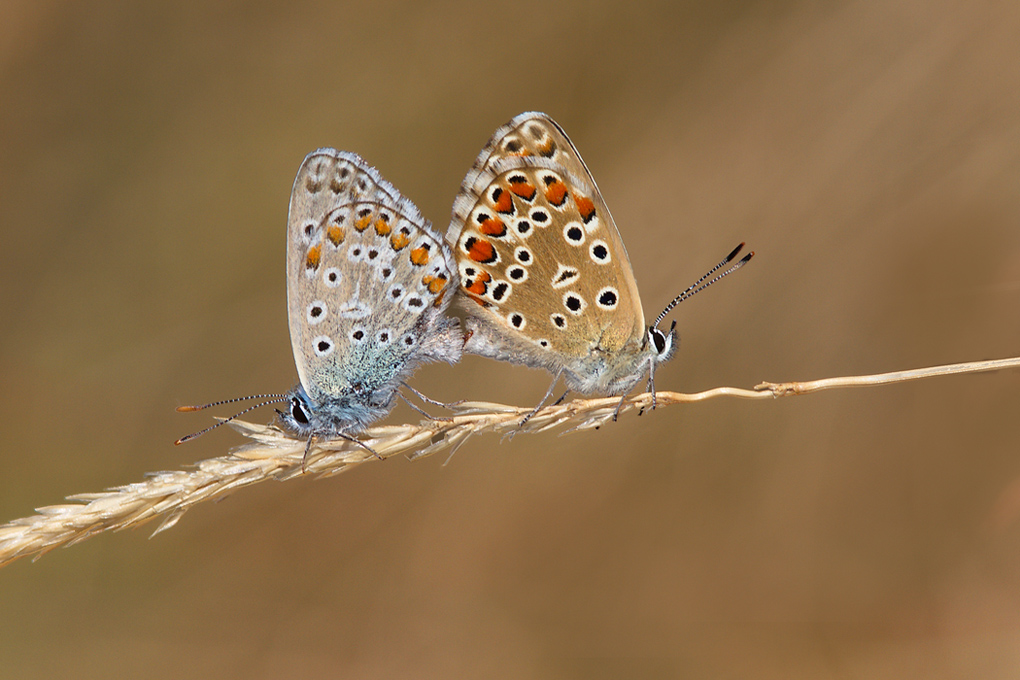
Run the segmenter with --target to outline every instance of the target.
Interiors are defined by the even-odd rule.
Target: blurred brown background
[[[473,3],[9,2],[0,5],[0,362],[3,433],[0,451],[0,520],[222,453],[242,439],[226,428],[179,449],[172,440],[212,421],[208,415],[174,414],[178,404],[291,388],[295,378],[286,323],[284,269],[286,207],[294,174],[305,153],[323,144],[360,152],[444,230],[461,179],[492,130],[523,110],[546,110],[564,126],[592,169],[629,247],[649,316],[742,239],[758,252],[751,266],[677,310],[683,341],[676,359],[657,374],[660,389],[683,390],[865,373],[1020,355],[1020,4],[967,1]],[[369,464],[337,479],[262,485],[190,512],[176,528],[150,541],[148,529],[105,536],[0,570],[0,676],[14,678],[536,677],[541,678],[1013,678],[1020,674],[1019,372],[1005,372],[754,403],[723,400],[666,409],[585,434],[474,438],[453,457]],[[475,358],[419,371],[413,383],[433,397],[534,404],[549,384],[546,374]],[[415,416],[399,406],[394,421]]]

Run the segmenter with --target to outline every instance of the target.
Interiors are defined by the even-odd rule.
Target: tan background
[[[677,310],[683,341],[677,358],[658,373],[660,389],[686,390],[882,371],[1020,354],[1020,4],[952,1],[479,3],[9,2],[0,5],[0,361],[2,412],[0,519],[222,453],[241,439],[226,428],[183,448],[170,442],[211,419],[172,412],[177,404],[290,388],[295,378],[285,320],[284,229],[292,177],[306,152],[325,144],[360,152],[444,230],[458,183],[492,130],[522,110],[546,110],[566,128],[596,175],[629,247],[649,316],[741,239],[759,253],[750,267]],[[596,433],[473,439],[443,468],[444,457],[372,464],[332,480],[266,484],[190,512],[176,528],[150,541],[145,530],[106,536],[0,570],[0,676],[14,678],[538,677],[543,678],[1015,678],[1020,672],[1019,372],[1011,372],[765,402],[716,401],[625,419]],[[437,399],[498,399],[530,406],[548,385],[542,373],[471,359],[421,371],[413,383]]]

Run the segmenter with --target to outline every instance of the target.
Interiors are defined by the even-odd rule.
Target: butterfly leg
[[[656,398],[656,394],[654,380],[655,361],[653,359],[649,361],[649,367],[648,390],[652,396],[652,410],[655,410],[657,405]],[[638,415],[641,416],[644,412],[644,406],[639,411]]]
[[[654,359],[649,359],[649,368],[648,389],[652,396],[652,410],[655,410],[657,405],[655,385],[654,379],[655,365],[656,365]]]
[[[407,405],[431,421],[435,421],[444,420],[449,421],[449,418],[441,418],[433,416],[409,400],[401,393],[397,390],[396,394]],[[426,398],[415,390],[411,389],[425,400],[445,407],[446,405],[439,402],[435,402]]]
[[[614,411],[612,418],[613,422],[616,422],[619,414],[622,408],[622,407],[626,400],[628,395],[624,394],[621,398],[617,405],[616,409]]]
[[[384,458],[378,454],[375,450],[370,447],[356,438],[344,433],[337,433],[339,437],[356,444],[370,453],[376,458],[380,460],[384,460]]]
[[[356,438],[341,432],[336,432],[337,437],[356,444],[364,449],[380,460],[384,460],[376,451]],[[307,464],[309,457],[311,445],[315,437],[314,432],[307,441],[302,462],[302,473],[307,472]]]
[[[545,404],[549,400],[553,393],[554,389],[562,374],[563,370],[562,368],[555,376],[546,393],[540,402],[524,418],[518,425],[518,430],[524,426]],[[505,435],[511,439],[517,430],[515,430]],[[558,404],[569,392],[569,389],[556,403]]]
[[[307,462],[309,457],[310,449],[312,442],[314,438],[314,434],[309,436],[306,444],[302,460],[302,474],[307,473]]]
[[[444,408],[451,409],[462,404],[465,400],[459,400],[447,403],[434,400],[425,395],[402,380],[401,385],[407,389],[424,402]]]
[[[568,390],[563,393],[552,405],[554,406],[558,405],[564,401],[564,400],[570,392],[569,388]]]

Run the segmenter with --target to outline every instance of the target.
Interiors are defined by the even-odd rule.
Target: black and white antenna
[[[754,251],[750,251],[742,258],[728,269],[707,281],[711,276],[734,260],[746,244],[742,242],[720,262],[670,302],[652,324],[652,328],[657,328],[661,322],[674,307],[710,286],[745,265],[754,256]]]

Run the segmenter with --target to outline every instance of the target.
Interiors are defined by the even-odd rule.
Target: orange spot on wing
[[[334,246],[338,246],[343,243],[345,236],[344,230],[337,224],[335,223],[330,225],[327,229],[326,235],[328,239]]]
[[[363,232],[371,223],[371,213],[359,218],[354,222],[354,226],[359,232]]]
[[[426,282],[423,278],[423,282],[428,288],[432,294],[439,294],[447,284],[447,278],[441,274],[434,277],[424,277],[430,280]]]
[[[487,290],[487,283],[491,280],[491,276],[486,272],[480,272],[471,284],[464,288],[466,292],[478,295],[483,295]]]
[[[489,236],[500,237],[504,236],[506,233],[506,225],[500,220],[490,218],[481,224],[479,228],[481,233]]]
[[[495,249],[491,243],[483,239],[475,239],[471,245],[468,254],[469,258],[477,262],[484,263],[495,261]]]
[[[403,233],[394,234],[390,239],[390,244],[395,251],[399,251],[406,247],[409,243],[409,238]]]
[[[567,189],[564,183],[558,181],[554,181],[548,185],[545,192],[546,198],[552,205],[559,207],[564,203],[567,193]]]
[[[506,191],[501,191],[498,198],[494,203],[494,208],[497,212],[505,214],[512,214],[514,210],[513,202],[511,193]]]
[[[386,236],[390,234],[391,230],[391,226],[383,219],[378,219],[375,224],[375,230],[378,236]]]
[[[536,193],[535,187],[529,183],[525,182],[523,183],[511,184],[510,189],[511,192],[527,201],[533,200]]]
[[[321,260],[321,245],[316,245],[308,250],[306,257],[306,269],[317,269]]]
[[[551,138],[544,143],[538,147],[539,154],[545,158],[549,158],[553,156],[557,147]]]
[[[595,215],[595,207],[592,200],[584,196],[574,194],[573,197],[582,218],[586,223]]]
[[[410,258],[412,264],[420,266],[425,264],[429,261],[428,249],[424,247],[419,247],[411,251]]]
[[[446,292],[445,290],[439,294],[433,305],[436,309],[437,308],[441,307],[441,304],[445,296]]]

